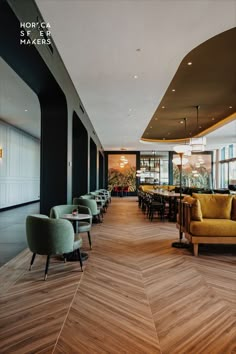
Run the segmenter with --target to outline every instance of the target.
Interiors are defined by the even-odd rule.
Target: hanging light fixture
[[[200,137],[198,138],[192,138],[190,139],[190,143],[193,152],[200,152],[205,151],[206,139],[206,137]],[[199,112],[200,106],[198,105],[196,106],[197,114],[197,130],[199,127]]]
[[[192,150],[190,145],[186,144],[188,143],[186,141],[185,144],[181,144],[174,146],[173,150],[178,154],[183,154],[185,156],[190,156],[191,154],[191,150]],[[186,136],[186,124],[187,118],[182,119],[184,120],[185,126],[185,138]]]

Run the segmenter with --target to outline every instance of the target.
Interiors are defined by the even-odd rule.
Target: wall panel
[[[3,149],[3,157],[0,163],[0,208],[3,208],[20,204],[37,200],[39,199],[40,179],[40,145],[39,140],[3,122],[0,122],[0,144]]]

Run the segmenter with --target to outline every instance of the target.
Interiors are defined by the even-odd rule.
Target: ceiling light
[[[188,66],[192,65],[192,62],[188,62],[187,65],[190,65]]]
[[[232,106],[229,106],[230,109],[232,109]]]
[[[187,164],[188,163],[188,159],[186,158],[182,158],[182,159],[179,157],[177,157],[173,159],[172,162],[176,165],[178,166]]]
[[[175,89],[172,89],[172,92],[175,92]]]
[[[158,120],[157,116],[155,119],[156,120]]]
[[[192,147],[192,151],[195,152],[201,152],[205,150],[206,141],[206,137],[201,137],[199,138],[191,138],[190,140],[190,144]]]
[[[165,106],[160,107],[163,109],[165,109]]]
[[[134,75],[134,79],[137,79],[138,77],[138,75]]]
[[[213,122],[215,119],[213,116],[212,118]]]
[[[191,150],[191,147],[189,145],[181,144],[179,145],[174,146],[173,150],[177,153],[179,154],[183,153],[182,154],[186,153]]]
[[[201,137],[199,138],[192,138],[190,139],[190,143],[193,152],[200,152],[205,151],[206,139],[206,137]],[[197,111],[197,126],[200,130],[202,128],[199,124],[199,118],[198,114],[200,107],[199,105],[195,106],[195,107]]]
[[[180,121],[180,124],[183,124],[184,122],[185,121]]]
[[[25,112],[28,112],[27,108],[26,110],[25,108]]]
[[[152,126],[150,126],[150,129],[152,129]]]

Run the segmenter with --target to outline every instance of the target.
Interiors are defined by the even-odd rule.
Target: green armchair
[[[80,197],[78,198],[73,198],[73,204],[78,205],[85,206],[91,210],[91,212],[92,216],[98,220],[100,222],[102,222],[101,211],[98,207],[96,201],[93,199],[84,199]]]
[[[46,263],[44,280],[46,281],[49,267],[50,259],[51,255],[63,255],[65,262],[68,253],[76,251],[80,262],[81,270],[83,272],[83,267],[82,260],[80,252],[80,248],[82,245],[82,239],[77,237],[75,240],[73,227],[69,221],[61,219],[53,219],[49,218],[45,215],[39,214],[29,215],[26,219],[26,232],[27,240],[29,248],[33,253],[30,265],[30,271],[33,265],[36,255],[36,254],[47,255],[47,259]]]
[[[81,205],[76,205],[72,204],[74,205],[60,205],[52,207],[50,211],[50,217],[53,218],[59,219],[63,214],[71,214],[74,209],[77,209],[79,214],[88,214],[92,216],[91,211],[88,207]],[[75,229],[76,234],[83,233],[87,233],[90,247],[91,250],[92,248],[91,235],[90,233],[92,224],[92,218],[91,216],[91,219],[86,219],[86,221],[80,220],[78,224],[79,224],[76,230]]]

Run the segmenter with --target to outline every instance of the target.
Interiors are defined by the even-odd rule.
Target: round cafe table
[[[60,216],[61,219],[65,219],[71,221],[73,225],[75,233],[77,233],[78,228],[79,224],[79,221],[91,219],[92,217],[92,215],[88,214],[83,214],[77,213],[79,214],[64,214]],[[67,259],[70,261],[79,261],[78,257],[77,252],[72,252],[68,254],[67,255]],[[88,254],[84,252],[81,252],[82,261],[88,259]]]

